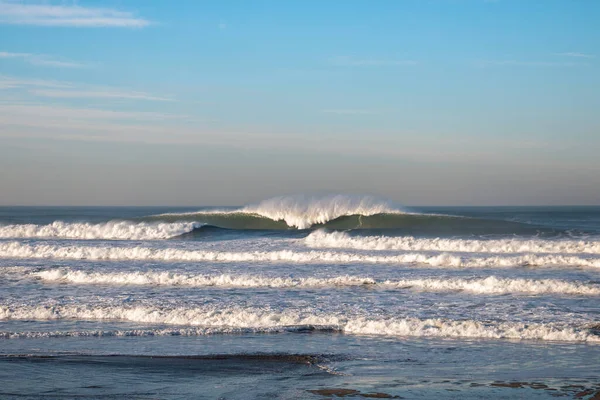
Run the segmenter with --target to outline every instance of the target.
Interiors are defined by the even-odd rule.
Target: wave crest
[[[136,260],[218,262],[274,262],[327,264],[352,263],[418,265],[426,265],[435,267],[470,268],[540,266],[548,267],[569,266],[600,268],[600,258],[569,255],[539,255],[533,254],[511,255],[498,255],[485,257],[443,253],[437,254],[413,252],[394,255],[376,255],[323,251],[295,251],[291,250],[267,251],[229,252],[203,250],[159,249],[147,247],[133,247],[61,246],[41,244],[37,245],[24,244],[16,242],[0,243],[0,258],[61,259],[114,260]]]
[[[56,221],[51,224],[45,225],[28,224],[0,226],[0,238],[50,238],[83,239],[91,240],[98,239],[121,240],[154,240],[171,238],[190,232],[203,225],[195,222],[154,223],[121,221],[112,221],[97,224],[85,223],[71,223]]]
[[[600,254],[600,242],[596,241],[572,240],[555,240],[521,239],[512,238],[508,239],[485,240],[444,238],[417,238],[410,236],[395,237],[383,236],[352,236],[345,232],[327,232],[322,229],[311,233],[305,239],[306,246],[313,248],[331,248],[365,250],[436,251],[476,253],[555,253],[574,254],[579,253]]]
[[[250,288],[325,288],[367,286],[371,288],[392,289],[409,289],[433,292],[465,291],[477,294],[497,294],[522,293],[535,295],[544,294],[554,294],[600,296],[600,286],[581,282],[552,279],[540,279],[504,278],[493,276],[482,278],[424,278],[420,279],[380,280],[368,277],[346,275],[324,278],[309,277],[301,278],[222,274],[218,275],[192,274],[184,274],[161,271],[109,272],[105,273],[59,268],[37,271],[30,274],[46,282],[52,282],[80,284],[130,285],[176,286],[189,287]]]
[[[391,214],[396,213],[405,213],[401,209],[390,202],[369,196],[332,195],[322,197],[298,195],[276,197],[262,201],[258,204],[244,207],[241,211],[260,215],[276,221],[285,221],[288,226],[300,229],[307,229],[316,224],[323,224],[344,216],[358,215],[367,216],[385,213]]]
[[[274,333],[296,328],[300,331],[309,329],[313,330],[336,331],[357,335],[465,338],[475,338],[564,341],[600,342],[600,337],[595,334],[589,326],[571,326],[553,323],[487,322],[467,320],[400,318],[373,319],[366,317],[347,317],[343,315],[331,314],[316,315],[310,312],[301,313],[289,311],[278,312],[269,310],[234,308],[212,308],[208,307],[188,308],[161,308],[142,306],[107,306],[103,307],[83,306],[25,306],[11,307],[0,304],[0,320],[85,320],[89,321],[108,320],[167,325],[192,326],[208,328],[207,333],[234,333],[244,330],[259,332]],[[19,337],[14,334],[0,334],[5,337]],[[173,334],[171,330],[163,330],[164,334]],[[199,329],[195,333],[203,335],[203,330]]]

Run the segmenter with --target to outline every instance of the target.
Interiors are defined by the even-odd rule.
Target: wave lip
[[[100,285],[143,285],[166,286],[235,288],[325,288],[365,286],[387,289],[413,289],[432,292],[465,291],[477,294],[497,294],[520,293],[535,295],[544,294],[554,294],[596,296],[600,296],[600,286],[586,283],[552,279],[521,279],[501,278],[494,276],[466,279],[456,278],[438,279],[440,278],[391,280],[379,281],[371,277],[351,276],[347,275],[324,278],[314,278],[266,277],[262,276],[225,274],[217,275],[204,275],[182,274],[160,271],[130,272],[113,272],[106,273],[56,268],[30,273],[45,282]]]
[[[99,307],[77,306],[22,306],[12,307],[0,305],[0,320],[108,320],[167,325],[191,326],[209,329],[209,333],[262,332],[281,332],[290,327],[303,331],[308,329],[334,331],[358,335],[464,338],[510,339],[523,340],[600,342],[600,337],[594,333],[593,327],[585,326],[572,327],[564,324],[552,323],[487,322],[472,320],[397,318],[374,319],[363,317],[349,318],[342,315],[316,315],[309,312],[301,313],[235,308],[172,308],[168,309],[139,306],[115,306]],[[201,334],[202,330],[196,331]]]
[[[68,223],[60,221],[56,221],[51,224],[45,225],[28,224],[0,226],[0,238],[50,238],[83,239],[92,240],[96,239],[137,240],[150,240],[165,239],[178,236],[192,231],[202,225],[196,222],[158,223],[148,223],[142,222],[138,223],[126,221],[112,221],[97,224],[85,223]]]
[[[300,229],[307,229],[316,224],[323,224],[343,216],[359,215],[366,216],[387,213],[405,213],[390,202],[377,199],[371,196],[332,195],[323,197],[298,195],[296,196],[281,196],[262,201],[256,205],[243,207],[243,211],[260,215],[276,221],[285,221],[288,226]]]
[[[450,253],[431,254],[427,253],[411,252],[394,255],[370,255],[324,251],[296,251],[290,250],[266,251],[228,252],[202,250],[158,249],[147,247],[130,247],[62,246],[42,244],[25,244],[17,242],[0,243],[0,258],[43,259],[130,260],[137,260],[207,262],[272,262],[329,264],[334,263],[358,263],[377,264],[426,265],[437,267],[468,268],[539,266],[570,266],[600,268],[600,257],[583,257],[571,255],[537,255],[533,254],[515,255],[499,255],[483,257],[477,256],[463,256]]]
[[[600,254],[600,242],[596,241],[570,240],[511,239],[482,240],[472,239],[437,238],[417,238],[410,236],[395,237],[381,236],[352,236],[345,232],[327,232],[323,230],[318,230],[313,232],[305,238],[305,244],[312,248],[333,248],[365,250],[436,251],[478,253],[553,253],[572,254],[579,253]]]

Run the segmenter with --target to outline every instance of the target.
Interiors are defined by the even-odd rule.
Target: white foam
[[[334,264],[347,263],[386,264],[420,264],[438,267],[468,268],[487,267],[544,266],[574,266],[600,268],[600,258],[575,256],[526,254],[522,255],[501,255],[486,257],[457,255],[452,253],[433,254],[412,252],[395,255],[374,255],[327,251],[295,251],[289,250],[267,251],[228,252],[201,250],[187,250],[171,248],[163,249],[136,246],[132,247],[63,246],[43,244],[28,244],[17,242],[0,242],[0,258],[63,259],[116,260],[192,261],[197,262],[205,261],[220,262],[269,262]]]
[[[442,319],[403,319],[371,320],[363,318],[349,321],[344,327],[344,332],[353,334],[364,335],[435,337],[458,338],[476,338],[499,339],[530,340],[600,342],[600,337],[595,335],[586,329],[575,328],[557,324],[524,323],[506,322],[482,322],[470,320],[457,321]]]
[[[386,281],[381,283],[382,286],[388,286],[404,288],[413,288],[425,291],[433,291],[437,292],[452,291],[465,291],[477,294],[497,294],[520,293],[536,295],[545,294],[585,295],[596,296],[600,295],[600,286],[586,283],[552,279],[544,279],[536,280],[532,279],[510,278],[502,278],[494,276],[490,276],[485,278],[462,279],[458,278],[440,279],[410,279],[395,281]]]
[[[68,223],[60,221],[56,221],[51,224],[43,225],[27,224],[0,226],[0,238],[57,238],[80,239],[108,239],[131,240],[150,240],[165,239],[190,232],[202,224],[191,222],[167,223],[138,223],[126,221],[112,221],[97,224],[85,223]]]
[[[358,286],[367,285],[374,287],[403,289],[408,288],[419,290],[436,292],[457,291],[466,291],[476,294],[501,294],[514,293],[537,294],[560,294],[596,296],[600,295],[600,286],[578,282],[550,279],[535,280],[531,279],[515,279],[494,277],[462,279],[458,278],[439,279],[435,278],[391,280],[379,281],[371,277],[351,276],[347,275],[325,278],[314,278],[266,277],[262,276],[222,274],[218,275],[182,274],[162,271],[114,272],[91,272],[62,268],[54,268],[41,271],[36,271],[30,274],[46,282],[53,282],[81,284],[128,285],[147,285],[197,287],[270,288],[330,288],[344,286]]]
[[[297,196],[281,196],[262,201],[256,205],[247,206],[242,210],[248,213],[254,213],[278,221],[285,221],[288,226],[306,229],[316,224],[323,224],[342,216],[357,215],[368,216],[383,213],[404,213],[401,209],[387,201],[380,200],[370,196],[329,195],[320,197],[299,195]]]
[[[166,325],[196,326],[208,329],[212,333],[229,333],[242,330],[249,330],[259,332],[271,332],[284,330],[288,327],[315,327],[321,329],[336,329],[348,334],[363,335],[422,337],[514,339],[564,341],[600,342],[600,337],[592,333],[588,327],[573,327],[563,324],[553,324],[506,322],[484,322],[472,320],[424,319],[412,318],[395,318],[375,319],[368,317],[349,318],[343,315],[328,314],[318,315],[309,311],[302,313],[252,309],[199,307],[195,308],[157,308],[142,306],[107,306],[103,307],[81,306],[23,306],[11,307],[3,305],[0,308],[0,320],[71,320],[100,321],[107,320]],[[172,330],[161,329],[156,332],[166,332],[173,335]],[[196,333],[203,334],[200,328]]]
[[[373,279],[348,275],[329,278],[312,278],[269,277],[246,275],[233,275],[229,274],[211,275],[177,274],[178,273],[149,271],[143,272],[121,272],[105,273],[66,269],[51,269],[32,273],[31,274],[46,282],[65,282],[79,284],[137,285],[181,286],[190,287],[213,287],[260,288],[292,288],[297,287],[301,288],[318,287],[352,286],[376,283]]]
[[[5,339],[59,338],[70,337],[137,337],[160,336],[198,336],[220,334],[237,334],[260,333],[276,333],[286,331],[293,331],[293,328],[251,329],[229,328],[224,327],[216,328],[204,328],[200,327],[186,328],[175,327],[177,328],[143,329],[87,330],[78,331],[74,330],[60,331],[0,331],[0,338]]]
[[[319,230],[312,233],[305,238],[305,244],[312,248],[329,248],[369,250],[432,251],[482,253],[555,253],[570,254],[581,253],[600,254],[600,241],[567,240],[512,239],[485,240],[440,238],[417,238],[408,236],[398,237],[376,236],[351,236],[345,232],[327,232]]]

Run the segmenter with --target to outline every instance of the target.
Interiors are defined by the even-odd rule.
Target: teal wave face
[[[533,225],[516,222],[497,220],[489,220],[455,216],[420,214],[378,214],[370,216],[356,215],[338,218],[321,226],[330,229],[342,229],[395,230],[407,234],[466,235],[471,234],[475,235],[496,234],[535,234],[540,232],[540,227]]]
[[[374,231],[381,230],[390,233],[417,235],[483,235],[506,234],[529,235],[555,231],[534,225],[516,222],[497,220],[490,220],[456,216],[421,214],[408,214],[384,213],[367,216],[363,215],[352,215],[339,217],[322,224],[315,224],[306,229],[301,230],[288,224],[282,220],[277,221],[257,214],[240,212],[219,212],[213,213],[203,212],[186,214],[172,214],[146,217],[142,220],[171,222],[198,221],[206,225],[185,236],[190,236],[207,234],[209,230],[214,233],[219,230],[270,231],[309,231],[317,229],[344,230],[365,230]]]

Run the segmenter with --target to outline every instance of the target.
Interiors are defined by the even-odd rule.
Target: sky
[[[600,205],[600,2],[596,0],[433,0],[172,1],[162,0],[51,1],[0,0],[0,205],[241,205],[284,194],[329,193],[370,194],[408,205]]]

